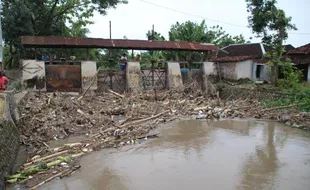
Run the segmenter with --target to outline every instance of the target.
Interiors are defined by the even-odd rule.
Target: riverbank
[[[152,91],[134,94],[127,94],[123,95],[112,92],[104,94],[100,96],[86,96],[82,98],[75,96],[59,94],[28,94],[23,100],[21,104],[21,118],[20,122],[21,138],[22,144],[26,145],[29,155],[29,160],[23,166],[18,174],[7,179],[12,183],[21,183],[31,188],[35,188],[39,185],[57,177],[63,177],[69,175],[79,168],[78,160],[80,157],[103,148],[115,147],[115,148],[131,144],[141,143],[144,140],[157,137],[157,134],[147,135],[160,124],[166,123],[184,117],[196,117],[200,110],[200,115],[207,119],[236,118],[250,117],[259,118],[272,119],[309,130],[309,128],[299,126],[310,126],[310,115],[307,113],[301,113],[294,108],[297,105],[292,105],[284,107],[265,108],[260,101],[256,100],[239,99],[231,101],[224,101],[219,98],[204,98],[202,92],[196,88],[192,87],[178,90],[164,91]],[[51,148],[49,142],[54,140],[66,139],[73,136],[84,136],[85,140],[79,142],[68,144],[55,148]]]

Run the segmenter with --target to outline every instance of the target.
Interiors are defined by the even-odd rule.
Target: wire
[[[205,17],[193,14],[178,10],[168,7],[160,5],[147,1],[143,0],[138,0],[140,1],[154,6],[168,10],[182,14],[191,16],[204,19],[209,20],[211,21],[220,23],[229,25],[237,27],[245,28],[249,28],[246,26],[240,25],[228,22],[226,22]],[[307,33],[289,32],[289,34],[298,35],[310,35],[310,33]]]
[[[231,23],[218,20],[207,18],[202,16],[196,15],[189,13],[181,11],[171,8],[159,5],[148,1],[142,0],[139,1],[152,5],[165,9],[179,13],[195,17],[204,19],[209,20],[211,21],[225,24],[235,26],[237,27],[248,28],[247,26],[244,26]]]

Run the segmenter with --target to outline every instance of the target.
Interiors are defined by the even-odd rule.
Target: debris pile
[[[57,177],[66,176],[78,169],[77,159],[84,155],[94,151],[109,147],[118,147],[126,145],[139,143],[144,140],[150,138],[156,138],[158,134],[148,134],[152,129],[156,128],[159,124],[186,117],[190,117],[202,119],[212,119],[254,117],[259,118],[277,119],[285,123],[300,126],[302,122],[310,125],[310,115],[305,113],[293,116],[290,114],[284,115],[278,110],[289,109],[294,110],[294,105],[285,108],[281,107],[265,109],[261,105],[259,101],[249,100],[237,100],[224,102],[217,97],[211,99],[205,98],[200,90],[188,88],[166,91],[150,91],[138,93],[134,93],[122,95],[112,91],[100,96],[86,96],[82,98],[57,93],[51,94],[29,94],[24,99],[21,106],[21,118],[20,122],[21,134],[21,142],[31,150],[30,154],[31,158],[23,166],[17,174],[8,178],[9,183],[27,183],[28,187],[33,189]],[[51,148],[48,141],[63,139],[76,135],[83,135],[86,137],[83,141],[71,144],[65,144],[61,147]]]

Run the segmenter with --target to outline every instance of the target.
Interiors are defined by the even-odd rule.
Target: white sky
[[[247,18],[248,14],[246,10],[246,5],[245,0],[160,0],[128,0],[129,4],[118,5],[117,9],[112,9],[108,10],[108,14],[104,16],[97,14],[93,17],[94,24],[89,26],[91,34],[88,36],[99,38],[109,38],[109,21],[112,21],[112,39],[122,39],[124,35],[129,39],[139,39],[146,40],[146,32],[152,29],[152,24],[155,24],[155,30],[167,38],[171,25],[177,22],[183,22],[189,20],[197,22],[201,22],[205,18],[208,26],[221,25],[227,33],[234,35],[243,34],[247,39],[254,36],[249,28],[245,27],[248,25]],[[296,47],[310,43],[310,27],[309,22],[310,0],[278,0],[278,6],[285,11],[287,16],[291,16],[293,24],[296,24],[298,31],[291,31],[285,44],[291,44]],[[160,6],[167,7],[171,9],[191,14],[192,15],[184,14],[159,7]],[[259,39],[252,38],[252,42],[259,42]],[[224,23],[231,23],[239,26],[230,25]]]

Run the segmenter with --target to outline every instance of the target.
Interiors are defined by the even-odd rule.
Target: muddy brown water
[[[214,190],[238,189],[251,190],[271,189],[280,190],[310,190],[310,134],[299,130],[287,127],[275,122],[263,121],[250,119],[248,120],[227,120],[219,121],[185,120],[170,124],[169,126],[160,128],[160,138],[137,145],[130,146],[119,149],[104,150],[85,156],[81,161],[81,169],[68,178],[52,181],[39,189],[52,190],[123,190],[127,189],[134,190],[184,190],[192,189],[203,190],[207,189]]]

